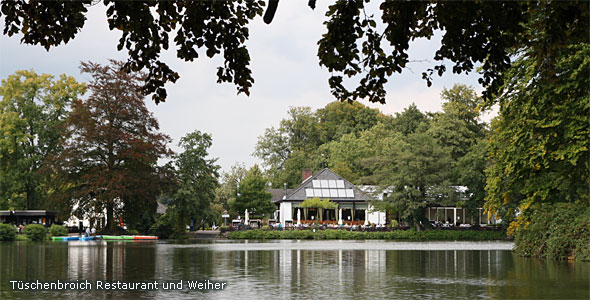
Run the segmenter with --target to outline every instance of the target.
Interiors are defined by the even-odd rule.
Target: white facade
[[[369,224],[384,225],[386,224],[386,213],[381,211],[373,211],[373,207],[369,204],[369,216],[368,221],[371,223]]]
[[[293,203],[284,201],[280,203],[280,223],[284,226],[285,226],[287,221],[293,221],[292,214],[292,204]]]

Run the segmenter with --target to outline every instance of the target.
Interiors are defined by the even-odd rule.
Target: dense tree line
[[[129,229],[147,232],[155,221],[156,216],[157,198],[167,198],[176,223],[170,225],[182,232],[187,224],[198,224],[216,219],[210,205],[214,198],[218,182],[218,168],[214,159],[208,159],[208,150],[212,142],[210,135],[195,131],[182,138],[179,145],[184,151],[176,155],[167,147],[171,139],[159,131],[158,122],[145,105],[142,90],[145,74],[125,72],[123,62],[112,61],[107,66],[89,62],[81,64],[81,72],[91,75],[92,80],[84,85],[64,75],[56,79],[49,75],[39,75],[32,71],[20,71],[3,80],[0,89],[0,200],[0,209],[42,209],[59,210],[62,220],[73,214],[80,218],[89,218],[94,226],[100,226],[109,231],[114,231],[124,221]],[[158,159],[171,158],[171,162],[164,166],[158,166]],[[98,219],[107,219],[101,224],[97,223]]]
[[[394,116],[384,115],[357,102],[334,102],[316,111],[303,107],[291,108],[287,119],[282,120],[278,129],[270,128],[260,137],[254,154],[263,160],[267,176],[274,187],[281,188],[285,182],[290,189],[301,183],[301,170],[307,168],[316,169],[328,167],[355,184],[377,185],[382,190],[394,187],[384,203],[378,203],[382,208],[400,212],[403,218],[413,224],[423,220],[425,208],[430,204],[458,204],[470,208],[483,207],[486,158],[485,145],[489,133],[486,124],[479,119],[482,101],[471,88],[463,85],[456,85],[442,92],[443,111],[438,113],[422,113],[414,104]],[[454,186],[467,186],[467,192],[461,198]]]

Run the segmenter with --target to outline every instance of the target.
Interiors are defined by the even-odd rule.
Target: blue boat
[[[81,237],[80,240],[85,241],[93,240],[97,237],[93,236],[89,236],[87,237]]]
[[[67,241],[78,240],[81,238],[78,236],[69,236],[65,237],[52,237],[52,240],[58,240]]]

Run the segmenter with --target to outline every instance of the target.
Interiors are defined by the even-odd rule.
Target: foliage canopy
[[[78,99],[85,91],[85,85],[77,82],[73,77],[62,75],[58,78],[47,74],[38,74],[32,70],[28,71],[19,71],[3,80],[0,89],[0,157],[0,209],[32,209],[46,206],[47,193],[51,193],[51,178],[40,173],[41,169],[47,165],[50,156],[60,152],[58,142],[61,135],[60,127],[69,114],[69,106],[72,101]]]
[[[451,61],[453,73],[472,72],[477,64],[481,64],[481,84],[488,88],[483,95],[488,99],[503,83],[502,74],[511,66],[510,59],[516,49],[529,48],[530,52],[526,54],[540,64],[548,63],[547,72],[552,73],[550,66],[556,52],[568,41],[589,41],[590,3],[583,1],[525,1],[492,2],[486,1],[382,1],[375,10],[375,0],[340,0],[329,6],[325,23],[326,31],[318,43],[318,56],[320,63],[332,73],[329,82],[333,95],[340,100],[354,100],[365,97],[373,102],[385,102],[385,84],[393,73],[400,73],[411,62],[408,52],[410,42],[419,38],[433,38],[438,31],[442,31],[441,45],[433,57],[438,64],[422,73],[422,77],[431,85],[433,74],[441,75],[448,70],[443,60]],[[130,58],[124,66],[130,71],[147,70],[145,94],[154,93],[153,98],[157,103],[166,99],[165,83],[177,81],[179,75],[160,59],[160,54],[174,42],[178,58],[188,62],[197,59],[202,48],[208,57],[223,55],[223,64],[217,70],[218,82],[230,82],[236,85],[238,92],[248,94],[254,81],[249,65],[250,57],[246,44],[249,37],[250,21],[262,16],[264,1],[153,1],[149,2],[104,0],[109,28],[122,31],[117,50],[126,49]],[[91,1],[55,2],[18,0],[2,2],[0,11],[4,21],[4,34],[11,36],[21,33],[23,43],[43,46],[47,49],[70,41],[83,28]],[[264,19],[269,24],[277,8],[278,1],[269,1],[269,11]],[[350,92],[345,86],[344,77],[358,78],[358,86]],[[314,9],[315,0],[308,5]]]
[[[72,102],[72,111],[65,123],[63,137],[60,142],[61,152],[52,157],[52,163],[48,171],[56,175],[54,200],[72,207],[77,204],[79,215],[88,214],[99,214],[106,210],[107,227],[110,231],[115,229],[115,219],[122,216],[126,210],[133,210],[136,215],[140,215],[142,211],[155,212],[156,197],[167,182],[166,170],[157,166],[158,159],[170,155],[170,150],[166,147],[169,137],[159,132],[158,122],[146,108],[140,88],[144,77],[139,73],[126,73],[121,62],[111,61],[111,65],[105,66],[93,63],[82,63],[81,70],[91,75],[93,80],[87,84],[90,94],[86,101],[77,99]]]
[[[196,130],[181,138],[179,145],[183,150],[183,152],[175,156],[174,164],[174,171],[177,184],[173,193],[172,200],[176,214],[176,233],[183,233],[187,224],[192,220],[196,225],[200,225],[209,219],[213,219],[213,212],[210,205],[215,196],[215,190],[218,186],[218,174],[219,166],[215,164],[217,159],[208,159],[208,150],[212,144],[212,137],[208,134]]]

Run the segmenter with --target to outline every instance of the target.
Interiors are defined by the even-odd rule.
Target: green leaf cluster
[[[158,103],[166,100],[167,94],[164,85],[169,82],[175,82],[180,76],[160,59],[160,55],[173,42],[176,47],[177,57],[185,61],[192,61],[203,55],[211,58],[217,55],[223,55],[223,63],[217,70],[218,82],[230,82],[236,85],[239,93],[249,94],[254,79],[249,68],[250,56],[245,44],[249,36],[249,21],[262,14],[263,1],[210,1],[188,2],[127,2],[105,1],[107,22],[110,30],[116,29],[122,33],[116,48],[120,51],[126,48],[129,58],[125,65],[126,70],[136,72],[147,70],[144,88],[145,95],[153,94],[154,101]],[[87,4],[83,2],[68,2],[64,3],[42,2],[31,4],[24,2],[15,2],[10,4],[1,2],[1,14],[5,20],[4,35],[23,34],[22,43],[42,46],[48,50],[74,38],[83,26],[88,12]],[[174,36],[172,41],[170,35]]]
[[[515,237],[515,252],[520,255],[524,256],[557,259],[565,260],[570,259],[590,261],[590,217],[590,208],[582,202],[576,203],[558,203],[550,205],[535,205],[534,210],[528,222],[521,225],[516,232]]]
[[[69,231],[68,230],[67,228],[61,225],[53,224],[49,227],[49,234],[52,236],[67,236]]]
[[[308,208],[314,208],[329,209],[333,209],[337,208],[337,204],[333,202],[330,201],[330,199],[321,199],[317,197],[313,197],[315,198],[310,198],[306,199],[301,203],[301,207]]]
[[[58,142],[62,132],[60,128],[68,116],[70,103],[85,93],[85,85],[77,82],[73,77],[62,75],[57,78],[47,74],[38,74],[32,70],[28,71],[19,71],[3,80],[0,89],[0,167],[0,209],[33,209],[48,206],[47,199],[53,191],[53,178],[42,172],[43,168],[47,167],[49,157],[59,152],[61,148]]]
[[[184,151],[174,157],[173,166],[175,176],[177,183],[174,191],[172,195],[172,203],[176,216],[176,226],[175,230],[176,234],[183,233],[187,224],[191,223],[197,226],[201,225],[208,221],[216,219],[215,213],[211,209],[211,203],[215,197],[215,191],[218,186],[218,171],[220,167],[216,163],[217,159],[208,159],[208,150],[212,144],[212,139],[211,135],[195,130],[184,137],[180,139],[179,145]]]
[[[590,109],[590,43],[570,45],[563,49],[555,60],[555,75],[545,75],[543,69],[534,59],[523,57],[515,62],[513,68],[506,74],[507,82],[497,99],[500,106],[500,115],[492,124],[492,134],[489,145],[490,153],[493,162],[486,171],[487,177],[487,189],[486,208],[509,219],[518,210],[521,214],[514,226],[528,221],[531,207],[559,202],[590,201],[589,191],[590,181],[590,128],[588,124]]]
[[[15,226],[10,224],[0,223],[0,241],[12,241],[16,238],[17,234],[17,230]]]
[[[243,179],[239,183],[239,187],[236,192],[237,198],[232,204],[232,208],[238,215],[243,215],[247,209],[251,217],[257,216],[260,217],[269,217],[276,209],[276,205],[271,202],[272,194],[265,191],[269,183],[258,166],[254,165],[246,174]]]
[[[45,228],[45,226],[38,224],[29,224],[25,226],[24,225],[23,232],[30,240],[35,241],[41,241],[45,239],[47,235],[47,228]]]
[[[509,69],[515,49],[530,48],[530,56],[536,63],[549,65],[562,46],[572,42],[589,42],[588,29],[590,25],[590,5],[584,1],[540,2],[480,1],[464,2],[442,1],[383,1],[378,5],[379,11],[374,10],[372,1],[337,1],[327,10],[326,31],[318,43],[318,56],[321,64],[332,73],[329,82],[333,95],[341,101],[348,100],[367,99],[372,102],[385,103],[386,84],[393,73],[400,73],[413,62],[409,54],[410,43],[416,39],[423,38],[430,39],[442,30],[441,46],[432,57],[436,63],[421,74],[427,85],[431,85],[435,74],[440,76],[447,71],[448,62],[453,73],[473,72],[479,63],[480,82],[486,89],[483,93],[485,99],[491,99],[504,83],[503,74]],[[347,78],[354,83],[352,88],[347,88]]]
[[[301,169],[317,169],[327,166],[329,157],[325,145],[333,141],[337,141],[347,136],[356,136],[376,125],[387,118],[377,110],[369,108],[357,102],[333,102],[314,112],[308,107],[290,107],[288,118],[281,120],[279,128],[270,127],[258,140],[254,155],[263,160],[263,166],[274,188],[282,188],[285,182],[290,189],[296,186],[301,182]],[[338,171],[343,174],[347,172],[345,164]],[[359,177],[353,170],[348,170],[351,176]]]

